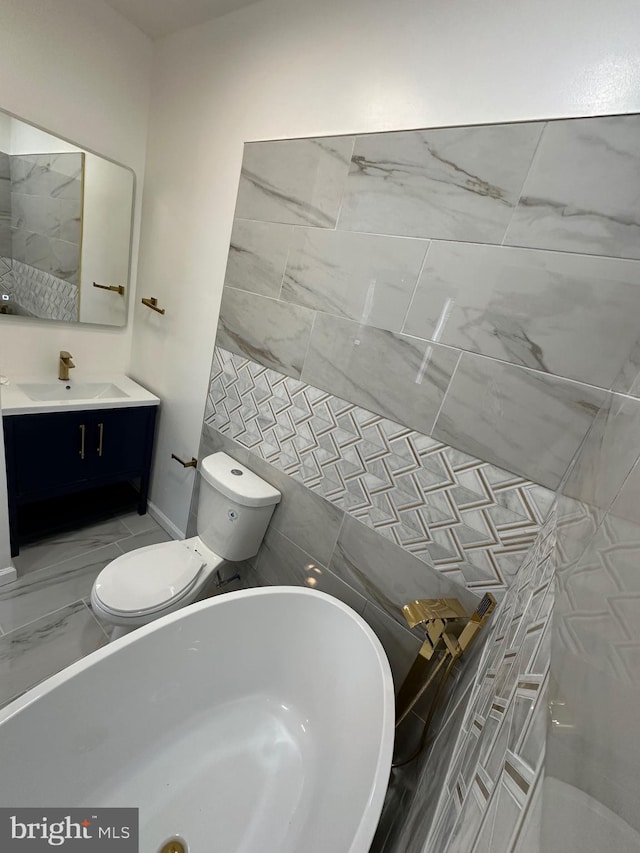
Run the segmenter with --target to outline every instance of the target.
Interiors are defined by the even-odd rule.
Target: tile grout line
[[[429,239],[420,269],[413,289],[412,294],[403,319],[400,329],[401,334],[405,334],[405,327],[414,304],[419,285],[426,265],[427,259],[430,253],[432,245],[434,241],[430,240]]]
[[[90,606],[86,599],[81,599],[84,606],[90,615],[92,619],[98,626],[106,638],[110,641],[111,637],[107,633],[101,622],[97,619]]]
[[[339,207],[334,226],[332,230],[336,232],[340,231],[345,233],[345,229],[340,229],[339,226],[341,216],[350,174],[351,172],[351,165],[353,161],[353,157],[358,137],[358,134],[352,136],[352,142],[351,149],[347,163],[347,168],[342,189]]]
[[[313,314],[314,314],[309,333],[307,344],[298,379],[300,381],[304,384],[308,384],[303,380],[303,376],[312,342],[312,337],[316,322],[318,311],[314,309]]]
[[[527,170],[523,180],[517,200],[513,208],[500,245],[506,248],[511,247],[506,242],[509,231],[513,223],[514,218],[521,201],[527,181],[531,173],[541,145],[544,134],[548,126],[549,122],[545,120]],[[528,247],[514,247],[517,248],[530,248]]]
[[[464,354],[464,351],[460,351],[460,353],[452,374],[446,389],[429,433],[429,437],[433,437],[436,426],[443,409],[446,400],[453,383]]]
[[[14,628],[10,631],[3,634],[2,639],[8,639],[13,634],[35,624],[40,621],[47,619],[64,610],[80,603],[84,604],[84,599],[76,599],[72,601],[44,614],[21,625]]]
[[[289,238],[287,242],[287,255],[285,261],[278,291],[277,300],[281,302],[284,301],[288,301],[282,299],[282,292],[291,255],[291,246],[294,236],[294,230],[297,226],[293,225],[289,227]]]

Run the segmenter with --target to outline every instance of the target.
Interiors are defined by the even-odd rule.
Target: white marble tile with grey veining
[[[139,532],[124,539],[118,540],[117,545],[122,553],[126,553],[135,550],[139,548],[170,541],[172,537],[163,529],[158,526],[150,530]]]
[[[4,705],[38,683],[108,643],[106,635],[82,600],[60,609],[5,635],[0,638],[0,705]]]
[[[470,613],[477,607],[478,597],[471,592],[430,567],[424,562],[355,519],[346,516],[329,567],[333,572],[375,604],[406,629],[406,623],[402,614],[402,607],[410,601],[421,598],[457,597],[468,607]]]
[[[501,242],[516,204],[543,127],[540,123],[463,127],[395,133],[383,133],[357,137],[338,227],[342,229],[408,236],[459,240]]]
[[[459,351],[406,336],[319,313],[316,318],[302,375],[303,381],[423,433],[429,434],[459,357]]]
[[[306,228],[295,230],[291,246],[280,298],[317,310],[355,320],[362,323],[400,332],[428,246],[428,241],[374,235]]]
[[[305,308],[231,288],[224,288],[216,344],[237,354],[245,356],[267,367],[273,368],[298,379],[302,370],[314,316],[313,312]]]
[[[563,120],[547,123],[537,152],[505,239],[506,244],[640,259],[640,115]]]
[[[353,137],[323,137],[317,138],[249,143],[245,145],[235,216],[241,218],[295,224],[303,224],[329,228],[335,227],[354,142]]]
[[[613,390],[632,395],[636,397],[640,397],[640,332],[637,339],[629,352],[624,364],[621,369],[612,386]]]
[[[125,525],[116,517],[70,531],[49,536],[23,548],[20,554],[13,559],[20,578],[30,572],[35,572],[41,569],[60,564],[77,556],[89,554],[100,548],[129,537],[131,533]]]
[[[82,199],[82,187],[83,155],[79,153],[63,153],[61,154],[23,154],[12,157],[11,171],[13,188],[17,192],[46,197]]]
[[[434,241],[431,245],[403,331],[492,357],[603,387],[609,388],[626,362],[638,336],[637,318],[640,314],[640,262],[498,246]]]
[[[131,534],[135,534],[162,529],[160,526],[148,512],[142,515],[134,511],[129,513],[120,514],[117,519],[129,530]]]
[[[550,488],[556,488],[598,411],[607,398],[607,392],[592,387],[467,353],[463,354],[433,430],[433,436],[464,451]]]
[[[113,544],[93,550],[86,554],[75,557],[51,567],[31,572],[19,577],[17,581],[0,587],[0,623],[6,632],[12,631],[59,608],[89,596],[95,579],[106,564],[122,554],[117,545]]]
[[[256,572],[262,584],[271,585],[285,585],[304,586],[332,595],[342,601],[361,615],[366,605],[366,599],[342,580],[275,529],[269,529],[258,555]]]
[[[276,298],[279,296],[286,264],[292,232],[292,227],[275,223],[236,219],[233,226],[224,285]]]

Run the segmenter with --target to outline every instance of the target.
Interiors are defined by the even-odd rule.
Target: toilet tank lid
[[[202,477],[210,484],[228,498],[241,505],[257,507],[278,504],[281,498],[281,493],[276,489],[251,471],[223,452],[217,452],[202,459],[200,470]]]

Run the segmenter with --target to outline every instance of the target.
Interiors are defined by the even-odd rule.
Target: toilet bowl
[[[225,564],[248,559],[257,553],[276,505],[281,500],[280,492],[224,453],[215,453],[203,459],[199,471],[201,477],[197,519],[197,536],[183,541],[173,541],[146,546],[122,555],[109,563],[96,578],[91,593],[91,603],[94,613],[105,622],[114,626],[111,636],[112,640],[154,620],[196,601],[211,579]]]

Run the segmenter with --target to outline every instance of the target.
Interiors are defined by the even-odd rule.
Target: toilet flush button
[[[233,475],[238,476],[242,476],[244,472],[242,470],[238,469],[231,469],[230,473]]]

